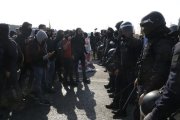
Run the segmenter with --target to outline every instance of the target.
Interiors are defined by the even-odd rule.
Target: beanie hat
[[[38,33],[36,35],[37,41],[40,43],[49,37],[47,35],[43,30],[42,30],[38,31]]]

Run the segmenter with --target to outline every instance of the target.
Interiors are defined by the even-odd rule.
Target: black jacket
[[[47,67],[47,61],[48,63],[47,57],[45,60],[44,56],[47,55],[47,46],[45,42],[43,45],[41,45],[36,41],[38,40],[34,40],[30,42],[26,49],[27,49],[26,52],[27,50],[26,54],[28,57],[28,59],[31,59],[31,64],[34,66],[43,67]]]
[[[56,54],[57,53],[56,48],[56,42],[55,44],[56,41],[49,38],[46,42],[47,46],[47,52],[51,52],[55,51],[55,54],[50,58],[49,59],[50,61],[55,60]]]
[[[3,43],[3,48],[4,54],[1,62],[3,63],[3,72],[9,72],[10,74],[9,78],[6,79],[8,79],[8,83],[9,85],[13,85],[13,86],[17,84],[17,68],[18,54],[18,50],[16,42],[12,40],[8,39],[7,38],[6,42]]]
[[[18,36],[15,40],[17,44],[18,44],[21,49],[21,50],[23,53],[24,55],[25,51],[25,48],[27,43],[25,42],[27,42],[27,38],[21,34],[21,35]]]
[[[172,54],[172,44],[171,44],[169,39],[165,37],[160,37],[156,36],[158,37],[149,38],[148,44],[144,47],[141,58],[139,66],[138,83],[143,86],[144,90],[148,92],[153,90],[158,89],[162,87],[166,81],[168,76],[170,66]]]
[[[72,37],[72,54],[75,56],[80,56],[85,54],[83,53],[86,53],[85,45],[85,41],[84,37],[80,35],[76,35],[73,39]]]
[[[175,46],[175,47],[171,63],[171,66],[169,76],[166,84],[163,90],[163,94],[161,96],[156,102],[156,106],[153,110],[152,112],[152,116],[153,120],[164,120],[168,117],[174,112],[176,112],[176,110],[180,108],[180,42],[178,42]]]
[[[119,52],[120,56],[119,54],[120,59],[119,64],[119,68],[123,70],[124,69],[130,71],[135,71],[136,69],[136,65],[137,61],[140,56],[140,55],[142,48],[142,44],[140,40],[133,38],[126,38],[122,40],[120,44],[120,50]]]
[[[96,44],[97,42],[94,36],[90,36],[90,43],[93,51],[94,50],[96,49]]]

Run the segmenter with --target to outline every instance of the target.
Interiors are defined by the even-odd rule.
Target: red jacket
[[[64,39],[62,43],[63,49],[63,57],[66,58],[72,58],[72,54],[71,41],[70,39]]]

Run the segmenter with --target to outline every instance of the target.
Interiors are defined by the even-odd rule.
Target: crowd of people
[[[82,80],[85,84],[89,84],[90,81],[86,74],[87,63],[93,66],[91,60],[91,53],[93,53],[93,59],[99,59],[99,64],[105,67],[105,72],[108,72],[109,76],[109,83],[104,86],[109,94],[109,97],[114,99],[106,108],[111,109],[114,114],[113,118],[115,119],[127,116],[126,111],[129,104],[133,104],[135,107],[133,114],[134,120],[164,120],[168,118],[180,108],[180,89],[179,74],[180,61],[179,56],[180,52],[179,35],[179,25],[172,25],[169,29],[166,25],[166,21],[161,13],[154,11],[143,17],[140,24],[141,34],[138,38],[134,36],[134,29],[132,23],[127,21],[120,21],[115,25],[116,30],[110,27],[106,30],[101,30],[101,32],[93,32],[89,35],[80,28],[65,31],[61,30],[55,31],[52,29],[48,28],[43,24],[39,25],[38,29],[32,29],[32,23],[24,22],[20,28],[18,28],[16,32],[12,31],[9,32],[9,28],[8,24],[0,24],[0,107],[2,108],[6,107],[12,109],[24,100],[30,97],[39,102],[39,104],[46,105],[50,105],[49,100],[44,97],[44,93],[53,93],[54,91],[53,87],[55,79],[58,79],[63,84],[76,87],[80,81],[79,76],[79,63],[81,63],[82,74],[83,78]],[[29,91],[24,91],[27,87]]]
[[[66,86],[77,87],[81,81],[85,84],[90,84],[90,79],[86,75],[87,67],[94,69],[92,62],[91,57],[92,50],[90,40],[87,33],[83,32],[81,28],[77,28],[76,30],[65,30],[67,31],[60,30],[56,31],[52,29],[46,27],[46,25],[42,24],[39,25],[38,29],[33,29],[32,24],[28,22],[24,22],[21,26],[14,31],[9,31],[9,24],[0,24],[0,108],[2,109],[7,108],[11,110],[15,110],[20,108],[21,104],[28,99],[32,99],[39,104],[44,105],[50,105],[50,102],[45,96],[46,93],[55,93],[54,84],[55,86],[57,80],[61,83]],[[82,71],[83,79],[81,80],[79,76],[79,68]]]

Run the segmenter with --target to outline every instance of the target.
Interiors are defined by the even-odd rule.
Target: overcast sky
[[[68,29],[74,29],[80,27],[85,31],[89,32],[94,30],[94,28],[98,28],[98,30],[103,29],[107,29],[107,27],[114,27],[117,22],[122,20],[125,21],[131,21],[134,26],[137,34],[139,30],[139,25],[141,18],[147,14],[152,11],[157,11],[161,12],[164,16],[168,27],[171,24],[177,24],[180,16],[180,0],[1,0],[0,5],[1,3],[0,12],[0,22],[3,23],[14,24],[21,25],[25,21],[31,22],[35,28],[42,23],[48,26],[50,21],[52,28],[65,30]]]

